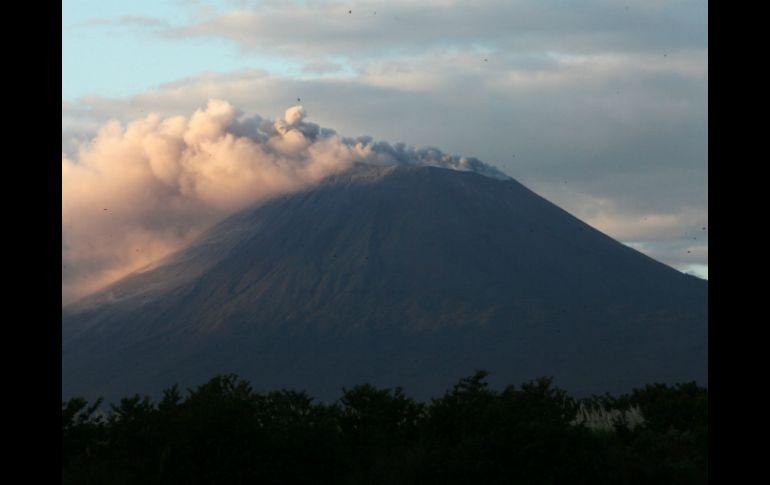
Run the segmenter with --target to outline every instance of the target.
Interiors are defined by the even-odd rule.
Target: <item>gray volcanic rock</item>
[[[489,370],[492,384],[516,384],[545,375],[554,376],[556,384],[576,394],[620,392],[652,382],[707,381],[707,282],[672,269],[600,233],[513,180],[498,180],[473,173],[428,167],[358,165],[301,192],[282,196],[223,221],[186,249],[62,310],[63,396],[105,397],[110,401],[134,393],[156,395],[169,385],[194,386],[219,373],[237,373],[258,389],[299,388],[322,400],[339,397],[342,387],[367,382],[380,386],[400,386],[417,399],[440,395],[456,381],[478,369]]]

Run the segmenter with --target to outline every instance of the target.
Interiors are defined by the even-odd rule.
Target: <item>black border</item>
[[[7,4],[4,14],[5,45],[3,63],[5,121],[3,125],[4,213],[5,218],[3,235],[5,263],[12,269],[3,273],[5,316],[2,328],[3,375],[10,377],[4,382],[3,403],[4,424],[10,424],[11,433],[6,435],[6,480],[28,483],[60,483],[61,479],[61,295],[61,198],[61,138],[55,110],[61,105],[61,63],[61,4],[17,5]]]

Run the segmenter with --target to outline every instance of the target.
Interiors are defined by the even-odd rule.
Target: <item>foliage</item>
[[[256,394],[248,383],[234,375],[219,376],[183,395],[175,385],[156,403],[141,395],[123,399],[104,414],[99,412],[101,400],[91,404],[78,398],[62,403],[63,483],[82,484],[392,484],[491,484],[500,483],[531,484],[584,483],[589,484],[703,483],[707,482],[708,392],[692,383],[673,386],[653,384],[616,398],[606,395],[577,401],[545,378],[495,391],[488,386],[485,372],[481,371],[460,381],[443,396],[422,404],[405,395],[401,389],[379,389],[366,383],[343,391],[339,401],[320,404],[304,393],[284,390]]]

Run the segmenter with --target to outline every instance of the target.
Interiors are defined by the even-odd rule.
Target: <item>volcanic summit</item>
[[[471,172],[424,166],[359,164],[296,193],[285,194],[238,213],[205,232],[194,244],[63,309],[63,396],[114,399],[136,393],[155,394],[177,382],[183,387],[203,383],[215,374],[236,373],[258,389],[297,388],[323,400],[337,397],[343,387],[366,382],[385,387],[401,386],[411,395],[421,399],[441,394],[457,380],[479,369],[489,370],[491,384],[516,384],[542,376],[554,376],[556,385],[576,394],[623,392],[653,382],[707,381],[707,282],[668,267],[594,229],[512,179],[493,178]]]

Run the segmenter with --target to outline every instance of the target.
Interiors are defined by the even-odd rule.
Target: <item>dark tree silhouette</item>
[[[622,396],[596,396],[578,401],[544,378],[494,391],[486,382],[487,372],[481,371],[461,380],[441,397],[426,403],[416,402],[399,389],[379,389],[366,383],[345,390],[335,403],[317,403],[307,393],[285,390],[256,394],[249,383],[231,374],[216,377],[183,395],[176,386],[167,389],[158,403],[138,395],[120,400],[103,413],[101,399],[92,403],[76,398],[62,403],[62,471],[64,483],[73,484],[467,484],[485,483],[550,484],[686,484],[707,482],[708,412],[707,390],[692,383],[670,386],[655,383]],[[640,409],[645,421],[639,426],[626,426],[618,419],[614,429],[598,429],[576,419],[580,404],[606,410]]]

